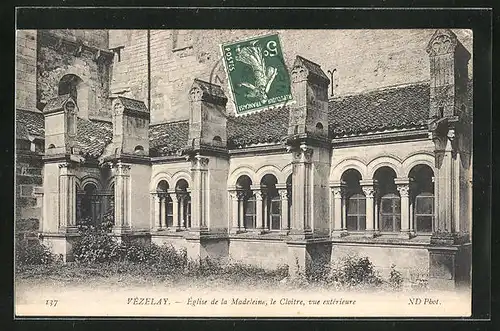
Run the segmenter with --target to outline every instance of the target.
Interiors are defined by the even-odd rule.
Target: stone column
[[[191,228],[193,231],[208,230],[207,217],[207,202],[206,189],[208,173],[207,166],[210,158],[199,155],[196,155],[191,158],[192,168],[191,170],[193,182],[192,195],[192,215],[191,213],[192,221]]]
[[[292,148],[293,154],[293,163],[292,168],[293,174],[292,187],[292,197],[293,201],[292,210],[291,234],[301,237],[308,236],[311,232],[310,208],[311,204],[311,168],[313,149],[305,144],[301,144],[298,148]]]
[[[269,204],[269,200],[268,202],[269,197],[267,189],[263,189],[262,192],[263,213],[262,226],[265,231],[269,230],[271,226],[270,227],[269,210],[268,212]]]
[[[238,201],[239,225],[239,229],[243,231],[246,230],[244,220],[244,205],[246,197],[246,192],[242,191],[239,191],[237,192],[238,196]]]
[[[59,165],[59,231],[64,232],[71,232],[76,230],[76,181],[72,166],[70,163],[65,162]]]
[[[371,235],[373,234],[374,230],[374,219],[375,221],[374,213],[374,197],[375,189],[372,184],[372,186],[363,186],[362,189],[365,195],[366,220],[366,232]]]
[[[161,229],[161,218],[160,220],[161,214],[161,207],[160,209],[161,202],[161,198],[158,193],[154,193],[152,194],[153,208],[153,230],[157,230]]]
[[[289,230],[288,225],[288,221],[289,217],[288,212],[288,192],[286,188],[286,187],[279,190],[280,197],[281,203],[281,220],[280,229],[282,232],[286,232]]]
[[[263,215],[263,194],[259,186],[252,188],[256,199],[256,229],[261,232],[265,230],[264,221],[265,219]]]
[[[333,210],[334,208],[333,217],[333,223],[332,236],[337,237],[341,237],[347,235],[346,231],[344,223],[345,223],[343,211],[343,200],[345,193],[345,187],[343,184],[339,184],[336,186],[332,186],[331,189],[333,197]]]
[[[409,186],[409,178],[396,178],[395,182],[401,198],[401,226],[400,233],[403,238],[410,238],[410,221]]]
[[[239,205],[238,192],[235,190],[229,192],[231,202],[230,206],[231,210],[230,216],[231,214],[231,219],[230,232],[233,233],[238,233],[240,229],[239,216]]]
[[[180,218],[179,211],[179,197],[175,190],[168,190],[169,194],[171,199],[172,199],[172,213],[173,217],[171,229],[178,229],[179,227]]]
[[[187,194],[183,193],[180,195],[179,204],[180,210],[179,212],[180,216],[178,225],[178,229],[186,228],[187,221],[186,212],[186,208],[185,204],[186,200],[186,195]]]
[[[119,162],[114,166],[115,174],[115,220],[114,233],[120,233],[126,231],[130,229],[130,221],[129,217],[130,213],[130,203],[129,198],[130,194],[129,189],[130,191],[130,176],[129,174],[130,170],[130,166]]]
[[[378,236],[380,234],[379,227],[379,208],[378,197],[378,193],[379,192],[375,191],[374,198],[374,236]]]

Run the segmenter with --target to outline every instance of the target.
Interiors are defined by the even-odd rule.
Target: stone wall
[[[229,244],[229,256],[232,261],[253,265],[269,269],[274,269],[282,265],[287,264],[288,250],[286,243],[284,241],[280,241],[243,239],[235,239],[231,238]]]
[[[41,214],[41,198],[38,198],[33,194],[35,189],[42,186],[42,161],[40,156],[34,155],[24,154],[18,151],[17,157],[16,168],[16,219],[20,219],[35,218],[40,220]]]
[[[18,30],[16,33],[16,108],[31,110],[36,110],[36,83],[37,43],[37,35],[36,30]]]
[[[332,248],[332,253],[331,257],[333,263],[337,263],[341,259],[347,256],[368,257],[383,278],[386,278],[390,275],[391,265],[395,264],[395,269],[403,273],[403,277],[410,279],[421,278],[426,279],[428,276],[429,258],[429,254],[426,247],[395,245],[387,245],[383,246],[377,245],[347,244],[333,243]]]
[[[234,104],[227,85],[227,79],[221,59],[220,44],[231,42],[270,33],[279,33],[285,58],[285,62],[288,67],[292,65],[296,55],[301,55],[321,65],[324,71],[336,69],[335,86],[335,95],[346,95],[384,87],[428,80],[430,76],[428,56],[425,49],[434,30],[427,30],[228,30],[150,30],[151,102],[151,123],[187,119],[189,115],[188,89],[195,77],[221,85],[229,99],[227,108],[229,112],[234,112]],[[148,56],[147,47],[147,30],[110,30],[109,35],[110,48],[121,47],[121,62],[116,64],[112,85],[113,91],[127,91],[131,97],[146,101],[148,84],[147,65]],[[472,54],[472,32],[468,30],[454,30],[460,40]],[[472,76],[472,61],[469,63],[469,75]]]
[[[64,38],[76,42],[81,41],[91,46],[103,49],[107,49],[109,43],[108,30],[99,30],[95,29],[91,30],[73,29],[60,29],[56,30],[44,30],[58,37]]]
[[[81,81],[78,86],[78,98],[79,116],[111,120],[109,93],[109,85],[111,74],[111,66],[108,62],[95,59],[96,45],[107,50],[107,35],[99,30],[92,30],[92,32],[82,33],[72,35],[68,32],[61,32],[57,30],[39,30],[37,48],[37,101],[43,103],[58,95],[59,83],[62,77],[69,74],[78,76]],[[80,43],[91,47],[85,47],[78,53]],[[83,38],[93,36],[89,42]]]

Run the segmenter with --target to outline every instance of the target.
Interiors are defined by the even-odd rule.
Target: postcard
[[[466,29],[258,29],[169,29],[131,30],[21,29],[16,30],[16,125],[15,316],[104,317],[465,317],[471,316],[472,232],[472,196],[473,32]]]

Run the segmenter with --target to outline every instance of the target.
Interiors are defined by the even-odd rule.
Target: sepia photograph
[[[178,317],[471,317],[472,242],[473,30],[450,28],[399,29],[180,29],[16,29],[15,98],[15,243],[14,311],[16,316]]]

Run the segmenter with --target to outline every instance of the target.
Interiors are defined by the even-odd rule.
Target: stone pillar
[[[59,232],[74,232],[76,229],[76,181],[74,172],[70,163],[67,162],[59,164]]]
[[[193,231],[208,230],[207,217],[207,203],[206,188],[208,173],[207,165],[208,167],[209,158],[199,155],[195,155],[191,160],[192,164],[192,168],[191,170],[193,182],[192,195],[192,224],[191,228]]]
[[[343,198],[345,194],[345,186],[339,182],[337,185],[331,187],[331,191],[333,196],[333,222],[332,237],[341,237],[347,235],[346,230],[344,225],[345,221],[345,216],[343,213]]]
[[[256,230],[261,232],[264,231],[264,226],[263,205],[263,194],[261,190],[260,186],[252,186],[251,189],[254,195],[255,195],[256,203],[256,222],[255,226]]]
[[[179,197],[175,191],[175,189],[171,189],[173,190],[169,190],[169,195],[172,200],[172,216],[173,214],[172,221],[172,225],[171,229],[178,229],[179,227],[180,218],[179,211],[179,201],[180,201]]]
[[[363,190],[365,196],[366,220],[366,230],[367,234],[372,235],[373,235],[375,228],[375,223],[374,225],[375,218],[374,214],[375,210],[374,205],[374,201],[375,189],[373,181],[372,184],[366,184],[366,186],[362,186],[362,190]]]
[[[313,149],[305,144],[301,144],[298,148],[293,149],[293,162],[292,169],[293,173],[292,190],[292,196],[293,202],[291,214],[292,214],[292,219],[290,233],[292,235],[297,235],[300,237],[309,236],[311,232],[310,205],[311,207],[311,166]]]
[[[286,187],[279,190],[280,197],[281,201],[281,221],[280,228],[282,232],[288,232],[289,229],[288,224],[289,215],[288,214],[288,192],[286,188]]]
[[[401,226],[400,233],[403,238],[410,239],[410,214],[409,191],[409,178],[395,178],[395,182],[400,195],[401,201]]]
[[[246,196],[246,192],[240,191],[237,192],[238,198],[238,209],[239,221],[238,228],[241,230],[239,231],[244,231],[246,230],[244,222],[244,205]]]
[[[179,212],[180,216],[179,220],[178,225],[177,224],[179,230],[183,228],[186,228],[187,221],[186,212],[186,208],[185,204],[186,200],[186,193],[185,195],[184,193],[180,195],[179,204],[180,210]]]
[[[238,192],[235,190],[229,192],[231,202],[230,206],[231,210],[230,216],[231,214],[230,225],[230,232],[233,233],[238,233],[240,229],[239,218],[239,205]]]
[[[161,200],[162,200],[159,194],[158,193],[154,193],[153,195],[152,193],[153,207],[153,230],[160,230],[162,226],[161,223]]]
[[[116,233],[121,233],[130,230],[130,218],[129,220],[130,212],[130,166],[119,162],[114,166],[115,174],[115,225],[113,231]]]

